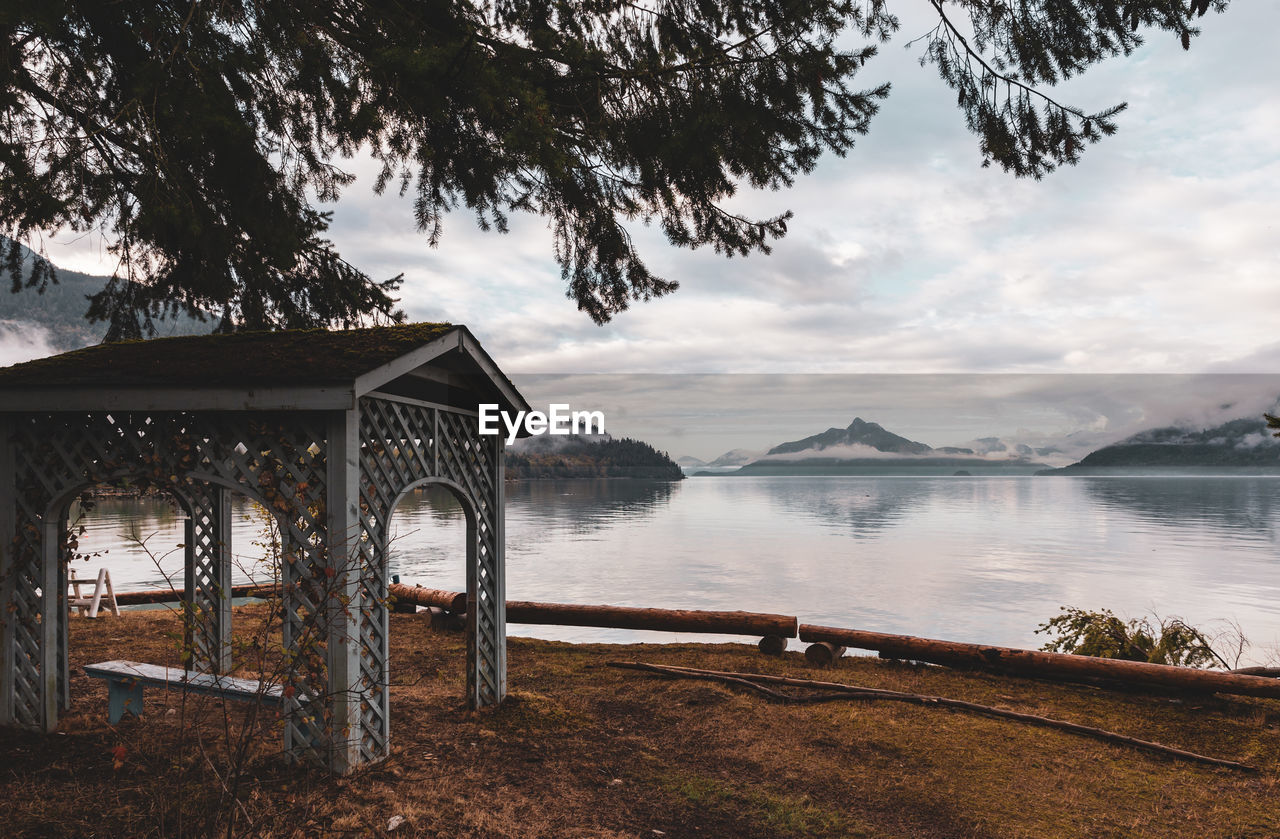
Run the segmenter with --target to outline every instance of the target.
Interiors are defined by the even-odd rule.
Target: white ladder
[[[108,607],[113,616],[119,616],[119,611],[107,568],[99,568],[92,595],[88,597],[82,596],[81,585],[87,585],[92,581],[68,575],[68,584],[72,589],[67,601],[69,608],[78,608],[81,615],[96,619],[105,595]]]

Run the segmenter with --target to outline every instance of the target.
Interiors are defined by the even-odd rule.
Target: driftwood
[[[184,591],[175,589],[161,589],[129,592],[123,592],[116,594],[116,603],[121,606],[180,602],[184,597]],[[255,597],[266,598],[279,596],[279,587],[274,585],[264,585],[251,584],[232,586],[231,597]]]
[[[828,667],[834,666],[846,651],[845,647],[829,642],[821,641],[810,644],[805,650],[804,656],[808,662],[815,665]]]
[[[1257,666],[1230,670],[1229,672],[1239,675],[1246,675],[1269,678],[1280,678],[1280,668],[1276,667]]]
[[[811,642],[823,641],[845,646],[878,651],[882,657],[914,660],[946,665],[993,668],[1017,674],[1071,680],[1101,679],[1138,685],[1275,698],[1280,698],[1280,681],[1259,676],[1113,659],[945,641],[908,636],[804,624],[799,627],[800,640]]]
[[[465,613],[467,597],[465,593],[433,589],[396,583],[388,584],[388,594],[397,600],[425,607],[438,607],[459,614]]]
[[[507,622],[512,623],[582,626],[665,631],[791,637],[796,635],[798,619],[793,616],[735,611],[676,610],[598,605],[578,605],[514,601],[507,601]]]
[[[622,629],[771,636],[781,639],[796,637],[798,619],[794,616],[736,611],[677,610],[603,605],[582,605],[508,600],[506,606],[507,623],[570,626],[587,626]],[[393,583],[388,586],[389,594],[397,600],[423,606],[442,608],[456,615],[465,614],[467,597],[464,593]],[[776,646],[776,641],[760,648]]]
[[[717,671],[634,662],[609,661],[608,666],[655,673],[670,678],[698,679],[740,685],[774,700],[789,703],[822,703],[834,701],[878,700],[903,702],[928,707],[942,707],[1055,729],[1108,742],[1123,744],[1154,753],[1191,761],[1249,772],[1259,772],[1259,768],[1238,762],[1208,756],[1086,725],[950,698],[835,683],[756,674]],[[765,686],[764,682],[823,690],[827,692],[800,696],[783,693]]]
[[[760,640],[757,645],[759,651],[767,655],[778,656],[782,655],[786,651],[787,645],[787,639],[777,635],[765,635]]]

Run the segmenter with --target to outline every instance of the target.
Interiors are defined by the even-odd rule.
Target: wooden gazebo
[[[286,688],[285,751],[311,755],[341,773],[389,754],[387,558],[389,520],[399,498],[429,482],[446,486],[461,502],[467,518],[467,702],[475,708],[501,703],[506,691],[502,435],[479,435],[477,405],[496,402],[503,411],[529,410],[526,402],[465,327],[446,324],[418,324],[343,331],[309,330],[184,337],[96,346],[0,370],[0,723],[51,731],[67,701],[66,525],[69,505],[88,486],[127,480],[164,489],[190,516],[185,547],[188,649],[193,669],[220,674],[230,665],[231,493],[242,493],[275,514],[285,541],[281,566],[284,645],[295,653]]]

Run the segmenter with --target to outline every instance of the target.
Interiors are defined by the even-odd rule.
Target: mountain
[[[893,433],[876,423],[857,417],[845,428],[830,428],[824,432],[773,447],[766,455],[746,463],[740,468],[731,472],[698,472],[697,475],[960,475],[1029,475],[1046,468],[1046,464],[1029,460],[1031,449],[1025,446],[1017,447],[1005,457],[982,457],[983,452],[970,447],[944,447],[936,449]],[[1006,447],[994,438],[984,438],[982,442],[988,451],[1007,451]]]
[[[904,456],[899,457],[851,458],[808,458],[793,460],[761,459],[728,473],[699,472],[699,476],[714,474],[740,476],[832,476],[839,475],[862,476],[1002,476],[1041,474],[1046,468],[1046,464],[1022,458],[996,459],[965,457]]]
[[[50,282],[43,290],[23,288],[15,293],[10,293],[12,279],[8,274],[0,275],[0,322],[9,322],[16,325],[32,324],[47,331],[49,343],[59,352],[99,343],[106,331],[106,323],[90,324],[85,318],[88,307],[88,297],[102,290],[110,278],[56,268],[57,283]],[[155,323],[158,336],[202,334],[212,331],[218,321],[212,319],[205,322],[184,315]],[[33,253],[23,245],[25,267],[30,265]],[[0,236],[0,245],[8,242]]]
[[[706,465],[710,467],[724,467],[741,466],[756,459],[760,456],[759,452],[738,448],[724,453]]]
[[[1174,427],[1164,427],[1142,431],[1119,442],[1096,450],[1077,463],[1058,469],[1045,470],[1036,474],[1049,475],[1114,475],[1231,473],[1236,474],[1280,474],[1280,441],[1270,435],[1262,417],[1237,419],[1203,430]]]
[[[704,467],[708,465],[706,462],[698,458],[691,456],[681,456],[674,461],[683,468],[695,468]]]
[[[800,440],[781,444],[769,450],[767,455],[778,455],[796,453],[809,450],[819,451],[838,446],[868,446],[879,451],[915,455],[929,454],[934,450],[928,445],[912,441],[888,431],[878,424],[855,418],[846,429],[830,428],[826,431]]]

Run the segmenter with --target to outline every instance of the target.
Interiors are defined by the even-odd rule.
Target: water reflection
[[[592,480],[538,481],[513,482],[506,485],[507,517],[533,515],[543,520],[560,523],[573,522],[576,529],[599,529],[620,518],[641,519],[649,518],[660,508],[668,504],[679,490],[681,484],[662,481],[597,479]]]
[[[1280,511],[1280,481],[1266,478],[1109,478],[1083,477],[1066,479],[1083,482],[1088,497],[1100,507],[1128,511],[1168,527],[1206,526],[1223,531],[1235,538],[1255,539],[1273,544],[1280,542],[1280,535],[1277,531],[1277,515]]]
[[[901,526],[914,514],[926,509],[930,499],[938,490],[942,479],[924,478],[805,478],[791,479],[770,477],[759,481],[760,485],[775,506],[784,513],[843,530],[856,539],[873,539],[881,537],[885,531]],[[749,481],[753,478],[705,478],[702,480]],[[963,481],[968,486],[973,486],[973,481]]]
[[[145,498],[135,497],[103,497],[94,499],[91,511],[81,510],[78,502],[72,504],[69,514],[71,521],[79,521],[94,538],[125,543],[147,538],[151,534],[159,532],[182,532],[182,522],[186,517],[174,498],[167,496],[149,496]]]
[[[1202,625],[1217,618],[1237,618],[1261,652],[1280,647],[1280,590],[1276,546],[1280,539],[1280,482],[1264,479],[1214,479],[749,477],[691,479],[676,485],[624,480],[526,482],[506,486],[507,595],[512,599],[705,609],[739,609],[797,614],[805,621],[1012,646],[1037,646],[1045,640],[1032,631],[1066,604],[1136,616],[1156,611]],[[457,590],[465,586],[466,525],[462,510],[449,493],[436,489],[410,494],[393,517],[391,569],[407,582]],[[164,503],[148,499],[105,502],[90,518],[84,549],[111,549],[109,567],[118,590],[162,585],[150,561],[120,564],[127,532],[158,530],[156,545],[180,543],[182,521]],[[571,640],[612,641],[709,640],[703,637],[584,628],[520,627],[515,632]],[[255,526],[237,507],[235,553],[251,552]],[[181,550],[172,566],[181,580]]]
[[[441,522],[449,522],[464,521],[464,515],[461,505],[451,491],[440,486],[426,485],[411,491],[399,502],[393,515],[393,523],[395,517],[405,515],[420,519],[429,519]]]
[[[518,553],[530,538],[544,543],[553,533],[580,540],[623,521],[631,526],[646,520],[670,503],[679,486],[666,481],[598,480],[534,481],[513,482],[506,485],[508,557]],[[404,497],[392,517],[390,563],[392,572],[412,576],[416,580],[428,578],[452,587],[464,585],[466,536],[465,517],[459,501],[448,491],[440,487],[426,486]]]

